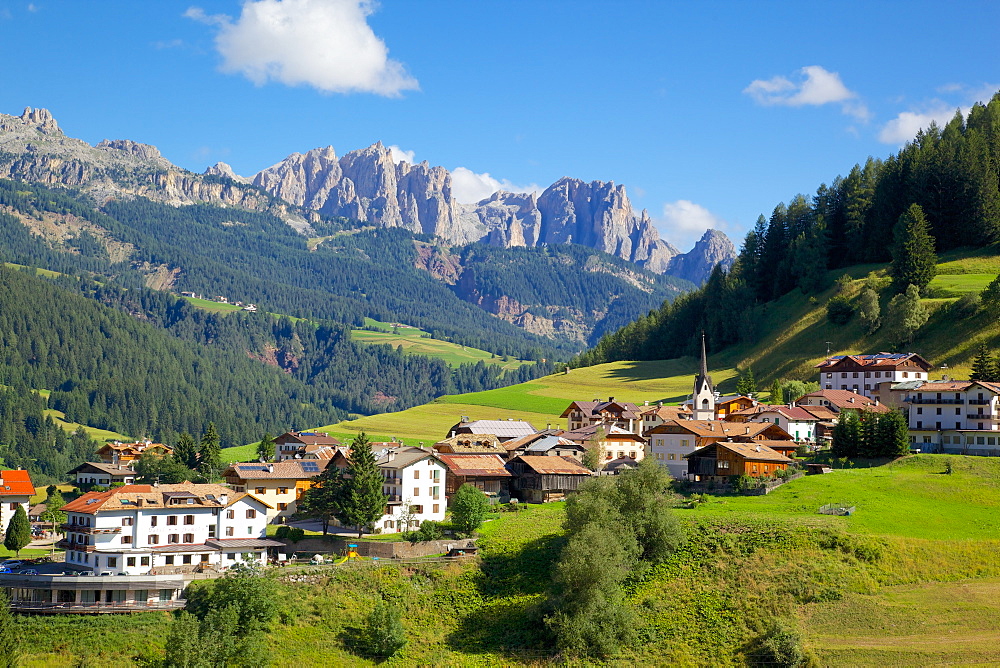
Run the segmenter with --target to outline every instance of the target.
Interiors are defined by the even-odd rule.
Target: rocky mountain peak
[[[96,145],[95,148],[102,149],[112,149],[119,150],[144,160],[154,160],[161,157],[159,150],[154,146],[124,139],[114,140],[109,140],[105,139]]]
[[[41,108],[33,109],[30,107],[26,107],[20,117],[21,121],[27,125],[33,125],[43,132],[50,134],[54,134],[61,133],[57,123],[48,109]]]
[[[667,271],[671,274],[688,280],[698,285],[703,284],[709,277],[715,266],[719,264],[728,269],[736,259],[736,250],[731,240],[722,231],[714,229],[708,229],[690,252],[676,256],[669,264]]]
[[[226,178],[239,183],[250,183],[250,179],[237,175],[229,164],[221,161],[219,161],[214,165],[206,168],[204,174],[208,176],[217,176]]]

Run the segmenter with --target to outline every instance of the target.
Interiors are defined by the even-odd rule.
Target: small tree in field
[[[19,551],[31,542],[31,526],[25,511],[23,505],[18,504],[17,508],[14,515],[9,522],[5,536],[4,545],[7,549],[16,553],[19,558]]]
[[[480,527],[488,515],[490,508],[489,500],[481,490],[465,482],[453,496],[451,507],[453,523],[464,533],[470,534]]]
[[[270,433],[265,433],[261,440],[257,446],[257,450],[258,458],[263,461],[268,461],[274,457],[274,440]]]
[[[398,652],[407,642],[405,630],[401,622],[399,609],[380,599],[369,615],[359,643],[362,651],[380,658],[389,658]]]

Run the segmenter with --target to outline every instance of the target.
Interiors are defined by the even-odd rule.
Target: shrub
[[[801,635],[789,624],[778,621],[774,621],[760,637],[754,642],[748,657],[750,664],[760,666],[779,666],[785,668],[795,668],[816,665],[816,660],[802,645]]]
[[[398,652],[407,642],[405,630],[401,622],[399,609],[380,599],[369,615],[365,626],[357,643],[359,650],[367,654],[382,658],[389,658]]]
[[[830,299],[826,306],[827,318],[832,324],[843,325],[849,322],[854,313],[854,309],[847,297],[843,295],[837,295]]]
[[[289,527],[287,533],[287,539],[292,542],[298,542],[304,539],[305,535],[304,529],[297,527]]]
[[[490,511],[489,500],[481,490],[465,482],[457,491],[452,500],[452,521],[460,531],[470,534],[480,527]]]
[[[290,527],[283,525],[277,528],[274,535],[275,539],[280,540],[284,540],[288,538],[289,531]]]
[[[424,542],[438,540],[442,538],[443,534],[443,529],[438,522],[427,520],[421,524],[418,531],[412,532],[411,542]]]

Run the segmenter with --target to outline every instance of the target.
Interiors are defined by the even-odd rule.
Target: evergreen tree
[[[972,372],[970,376],[970,380],[993,382],[1000,376],[998,372],[998,366],[996,358],[992,355],[984,342],[979,347],[977,354],[972,363]]]
[[[930,227],[922,209],[918,204],[913,204],[900,217],[894,229],[894,243],[892,249],[892,261],[889,269],[896,292],[902,292],[909,285],[914,285],[922,291],[936,275],[936,264],[935,241],[930,232]]]
[[[451,501],[452,522],[464,533],[471,534],[479,528],[488,516],[490,511],[489,500],[482,491],[469,483],[464,483],[456,492]]]
[[[258,458],[263,461],[270,461],[274,456],[274,440],[270,433],[265,433],[261,440],[257,446],[257,450]]]
[[[929,314],[926,308],[921,304],[919,293],[917,286],[910,284],[904,293],[896,295],[890,302],[887,309],[886,324],[889,338],[896,345],[908,344],[912,341],[916,333],[928,320]]]
[[[337,503],[336,516],[344,525],[357,527],[359,539],[365,530],[373,526],[375,522],[383,516],[388,499],[383,492],[383,479],[366,433],[361,431],[352,441],[345,478],[345,483],[342,488],[343,494]]]
[[[173,458],[178,462],[188,469],[195,469],[198,465],[198,455],[196,443],[190,433],[184,432],[179,437],[173,452]]]
[[[859,298],[858,314],[868,333],[871,334],[875,332],[881,324],[881,309],[878,295],[872,288],[868,287],[863,290]]]
[[[31,525],[23,506],[24,505],[18,504],[15,512],[8,525],[5,536],[4,545],[10,551],[16,552],[19,558],[19,551],[31,542]]]
[[[20,627],[10,608],[10,601],[5,589],[0,587],[0,668],[17,668],[23,648]]]
[[[859,456],[862,446],[862,429],[860,420],[856,411],[846,410],[840,413],[837,423],[833,431],[832,450],[833,456],[852,458]]]
[[[779,380],[775,379],[770,386],[768,402],[772,405],[782,405],[786,403],[781,384]]]
[[[980,293],[980,298],[982,306],[995,318],[1000,317],[1000,274]]]
[[[210,422],[206,431],[201,440],[198,456],[198,470],[209,479],[213,480],[222,473],[220,441],[214,422]]]
[[[757,392],[756,382],[753,375],[752,369],[749,366],[740,376],[737,382],[736,389],[737,394],[749,396]]]
[[[877,456],[894,458],[906,455],[910,450],[908,425],[906,419],[900,411],[893,410],[888,413],[879,414],[876,428],[878,443],[875,449]]]

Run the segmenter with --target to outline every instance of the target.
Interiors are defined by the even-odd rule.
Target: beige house
[[[328,461],[306,459],[304,460],[289,460],[271,463],[235,463],[230,465],[222,475],[234,491],[252,494],[268,505],[267,514],[268,523],[283,524],[296,512],[296,503],[307,489],[312,486],[312,479],[324,470]]]

